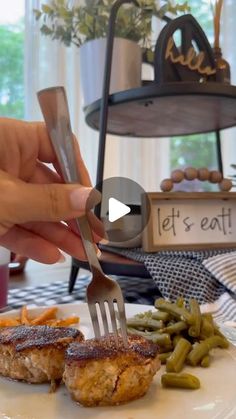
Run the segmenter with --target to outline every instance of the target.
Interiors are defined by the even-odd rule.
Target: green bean
[[[129,327],[127,327],[128,332],[131,334],[135,334],[141,336],[158,344],[162,347],[166,347],[169,349],[172,345],[170,337],[170,335],[166,333],[160,334],[162,333],[154,332],[147,332],[141,331],[137,329]]]
[[[163,322],[161,321],[155,320],[151,318],[146,317],[140,318],[136,318],[135,317],[127,319],[127,326],[129,327],[138,328],[140,327],[146,329],[154,329],[154,330],[163,328]]]
[[[211,356],[207,355],[203,357],[201,361],[201,365],[204,369],[205,368],[209,367],[210,363],[210,357]]]
[[[180,320],[183,320],[187,322],[187,324],[191,325],[192,323],[192,316],[188,310],[183,307],[178,307],[176,304],[168,302],[163,299],[160,298],[155,301],[155,307],[166,312],[170,314],[176,318]]]
[[[202,317],[200,333],[200,338],[203,339],[207,338],[214,335],[214,327],[212,323],[206,317]]]
[[[202,318],[206,318],[212,325],[214,322],[213,317],[211,313],[203,313],[202,316]]]
[[[152,318],[156,320],[162,320],[163,322],[167,322],[169,320],[170,316],[168,313],[161,311],[157,310],[154,312],[152,312]]]
[[[193,319],[193,323],[190,327],[188,332],[190,336],[194,337],[198,337],[200,335],[201,325],[201,314],[199,305],[196,299],[190,299],[189,303],[190,307],[190,312],[192,315]]]
[[[211,313],[205,313],[201,314],[199,305],[196,299],[190,299],[189,304],[189,308],[185,306],[185,302],[183,297],[179,297],[174,304],[159,297],[155,302],[155,311],[150,310],[136,315],[127,321],[128,333],[135,334],[143,337],[150,341],[157,343],[159,347],[159,358],[162,364],[166,364],[166,372],[162,377],[162,385],[168,387],[174,387],[196,389],[200,387],[200,383],[197,377],[189,374],[179,374],[186,362],[193,366],[199,365],[206,369],[210,364],[211,359],[210,354],[211,349],[216,347],[227,348],[229,343],[217,326],[214,321]]]
[[[215,335],[208,338],[196,345],[188,355],[187,357],[187,361],[193,366],[195,366],[200,363],[203,358],[207,355],[211,349],[216,347],[227,348],[229,344],[228,341],[220,336]]]
[[[202,358],[206,356],[208,354],[209,350],[207,343],[204,341],[194,347],[187,357],[187,361],[190,365],[195,366],[201,362]]]
[[[178,297],[176,301],[176,305],[179,307],[184,307],[185,305],[184,299],[181,295],[181,297]]]
[[[146,331],[141,331],[141,330],[129,327],[127,327],[127,329],[128,333],[132,334],[136,334],[136,335],[145,337],[147,340],[148,338],[151,334],[152,333],[147,331],[145,332]]]
[[[159,352],[160,354],[170,352],[172,352],[173,348],[173,347],[172,343],[166,345],[164,346],[160,346],[159,344]]]
[[[150,340],[151,340],[155,343],[159,344],[159,345],[169,349],[172,346],[171,341],[170,335],[166,333],[161,334],[157,332],[153,332],[152,334],[151,332]]]
[[[174,349],[174,350],[171,355],[167,360],[166,364],[166,368],[167,372],[180,372],[183,367],[186,358],[192,347],[191,343],[187,340],[183,338],[181,338],[178,342]]]
[[[161,328],[161,332],[169,333],[170,335],[173,334],[178,334],[182,331],[187,329],[188,327],[188,325],[183,321],[178,321],[180,322],[176,322],[167,326],[162,329]]]
[[[173,343],[174,348],[176,346],[178,342],[182,337],[181,335],[177,335],[175,336],[174,336],[172,341]]]
[[[161,321],[166,322],[168,321],[170,316],[169,315],[168,313],[162,312],[158,310],[152,311],[151,310],[141,313],[139,313],[134,316],[134,318],[148,318],[156,320],[163,320]]]
[[[160,353],[159,356],[159,358],[161,362],[161,364],[165,364],[167,360],[170,356],[172,353],[173,352],[163,352],[165,353]]]
[[[220,336],[215,335],[211,337],[206,339],[205,342],[207,342],[207,344],[209,348],[209,350],[215,348],[215,347],[219,347],[225,349],[227,349],[229,347],[229,343],[225,337],[222,337]]]
[[[200,387],[200,382],[198,378],[190,374],[186,373],[177,374],[175,373],[166,373],[162,375],[161,380],[162,385],[165,387],[183,388],[188,389],[199,389]]]
[[[152,311],[151,310],[141,313],[139,313],[134,315],[135,318],[142,318],[146,317],[148,318],[152,318]]]
[[[214,331],[215,335],[217,335],[221,337],[226,340],[227,340],[228,344],[229,342],[222,332],[220,330],[218,326],[214,323],[213,322]]]

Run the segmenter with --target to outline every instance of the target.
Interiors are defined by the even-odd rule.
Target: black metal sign
[[[193,16],[189,14],[177,18],[169,22],[162,30],[156,44],[154,65],[155,69],[155,82],[188,81],[216,81],[216,66],[213,51],[205,34],[201,27]]]

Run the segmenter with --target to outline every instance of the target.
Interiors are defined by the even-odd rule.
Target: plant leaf
[[[39,20],[42,15],[42,12],[40,10],[34,9],[33,8],[33,12],[35,15],[36,20]]]
[[[42,4],[41,10],[34,9],[35,20],[43,19],[43,23],[41,30],[42,33],[49,36],[53,39],[60,39],[66,46],[72,42],[77,45],[81,45],[88,40],[106,36],[107,34],[111,8],[114,4],[116,0],[85,0],[79,5],[75,2],[64,0],[52,0],[47,4]],[[140,7],[138,8],[131,5],[122,5],[117,15],[115,33],[117,36],[132,40],[139,43],[144,47],[150,46],[150,42],[152,33],[152,17],[155,16],[162,18],[165,14],[169,12],[175,15],[189,11],[188,1],[186,1],[181,4],[175,4],[170,0],[162,0],[162,5],[160,8],[156,0],[137,0]]]
[[[46,4],[42,4],[42,12],[46,14],[49,14],[53,12],[53,8]]]

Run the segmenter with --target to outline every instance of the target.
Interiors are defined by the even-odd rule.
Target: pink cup
[[[4,308],[7,304],[8,287],[9,273],[9,267],[8,265],[10,261],[10,252],[9,250],[2,247],[0,247],[0,309]]]

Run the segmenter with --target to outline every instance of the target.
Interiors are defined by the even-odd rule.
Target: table
[[[58,281],[68,281],[71,268],[71,257],[65,254],[64,255],[66,259],[64,263],[58,263],[51,265],[42,264],[32,260],[27,261],[26,266],[23,273],[19,274],[12,274],[10,277],[9,289],[17,288],[21,288],[29,286],[36,286],[43,283]],[[103,251],[100,258],[105,267],[117,267],[113,270],[113,274],[116,270],[117,275],[124,275],[125,270],[128,269],[128,275],[137,276],[133,274],[137,269],[142,270],[144,269],[143,264],[133,261],[122,256]],[[89,270],[80,268],[79,276],[89,275]],[[87,266],[87,262],[82,262],[83,267]],[[123,266],[127,269],[122,269]]]
[[[30,305],[50,305],[77,302],[82,302],[86,301],[86,289],[90,279],[91,273],[85,269],[80,269],[78,278],[76,282],[74,290],[72,294],[68,294],[68,284],[71,265],[71,258],[65,255],[67,260],[63,263],[59,263],[51,265],[46,265],[30,260],[26,263],[24,272],[20,274],[10,276],[9,285],[9,294],[8,303],[10,308],[18,308],[25,304]],[[115,278],[121,287],[124,296],[125,302],[129,303],[150,304],[154,304],[155,299],[160,295],[155,284],[151,278],[145,278],[121,276],[116,276]],[[131,264],[136,263],[120,256],[114,256],[122,265],[122,261],[126,261]]]
[[[9,290],[16,288],[22,288],[30,286],[37,286],[45,283],[57,281],[63,281],[68,282],[70,272],[71,264],[71,257],[66,255],[65,254],[66,260],[64,263],[58,263],[51,265],[42,264],[32,260],[27,261],[25,268],[23,273],[19,274],[15,274],[10,276],[9,285]],[[84,270],[80,274],[84,274],[89,272]]]

